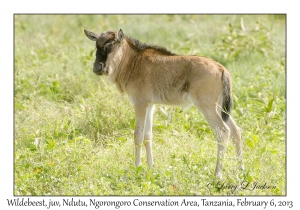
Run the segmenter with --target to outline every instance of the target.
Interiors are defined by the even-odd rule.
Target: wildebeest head
[[[84,29],[84,31],[87,37],[91,40],[96,42],[96,59],[94,63],[93,70],[94,73],[98,75],[107,74],[106,66],[106,62],[108,54],[112,51],[115,44],[115,43],[120,42],[122,41],[124,36],[121,28],[118,33],[110,31],[104,32],[99,35],[96,33],[88,31]]]

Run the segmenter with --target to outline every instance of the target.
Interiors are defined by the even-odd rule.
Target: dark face
[[[115,33],[113,32],[107,31],[109,32],[105,32],[100,35],[96,42],[96,59],[94,63],[93,70],[94,73],[98,75],[108,74],[107,73],[106,69],[105,71],[107,57],[108,55],[112,50],[113,45],[115,42]]]
[[[108,54],[104,48],[105,47],[101,48],[97,46],[96,46],[97,48],[96,53],[96,57],[93,67],[93,72],[98,75],[100,75],[104,74],[105,63],[107,59],[107,56]]]

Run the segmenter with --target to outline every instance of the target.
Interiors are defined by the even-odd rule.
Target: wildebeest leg
[[[237,126],[235,122],[231,116],[229,116],[229,118],[227,122],[227,124],[231,131],[230,136],[233,140],[235,144],[236,148],[236,153],[239,163],[239,165],[242,170],[244,169],[244,165],[242,155],[242,150],[241,133],[240,128]]]
[[[217,138],[217,150],[218,148],[217,155],[217,160],[215,172],[215,176],[219,178],[222,178],[222,174],[223,162],[222,162],[225,156],[226,150],[228,143],[230,133],[230,129],[228,127],[223,121],[218,113],[217,113],[215,109],[214,111],[206,112],[204,114],[205,117],[208,122],[213,129]]]
[[[152,148],[152,127],[153,117],[155,106],[156,105],[151,105],[147,108],[146,121],[144,135],[144,143],[146,151],[147,157],[148,166],[151,168],[153,166],[154,162],[153,163]]]
[[[203,101],[202,99],[202,103],[194,103],[197,108],[204,116],[214,131],[217,138],[217,150],[218,148],[217,155],[217,160],[215,172],[215,176],[219,178],[222,178],[222,162],[225,156],[225,154],[228,143],[230,133],[230,129],[222,119],[220,115],[219,115],[215,104],[211,103],[210,105],[209,103],[203,104],[204,99]]]
[[[134,134],[135,152],[135,162],[136,166],[140,166],[141,164],[141,154],[144,137],[145,124],[146,118],[146,114],[148,105],[139,102],[135,102],[134,104],[136,119],[136,124]]]

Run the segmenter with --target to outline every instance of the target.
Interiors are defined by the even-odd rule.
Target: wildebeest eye
[[[97,45],[96,54],[105,54],[105,48],[103,47],[98,47]]]
[[[113,42],[110,42],[104,45],[104,50],[106,53],[110,53],[110,52],[112,48],[114,43],[115,43],[115,41],[111,41]]]

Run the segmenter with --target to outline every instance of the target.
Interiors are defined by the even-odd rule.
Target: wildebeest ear
[[[88,31],[84,29],[84,32],[87,37],[91,40],[93,41],[97,41],[97,40],[99,36],[99,35],[93,32]]]
[[[123,40],[124,36],[122,29],[120,29],[118,33],[118,41],[121,42]]]

